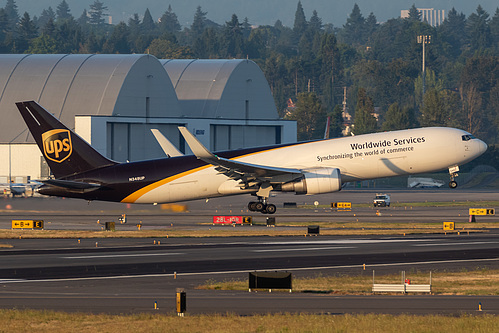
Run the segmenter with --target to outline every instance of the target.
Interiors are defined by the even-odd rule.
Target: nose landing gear
[[[449,167],[449,171],[450,177],[449,187],[453,189],[457,188],[458,185],[456,181],[455,182],[455,177],[459,176],[458,175],[459,170],[459,166],[452,166],[454,167]]]

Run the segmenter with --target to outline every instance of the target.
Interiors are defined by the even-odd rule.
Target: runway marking
[[[0,279],[0,284],[9,283],[23,282],[27,280],[21,279]]]
[[[139,278],[166,277],[171,277],[175,275],[170,273],[168,274],[154,274],[142,275],[120,276],[96,277],[73,278],[55,279],[23,280],[8,280],[4,283],[28,283],[33,282],[37,283],[44,282],[59,282],[74,281],[97,280],[126,279]],[[413,262],[378,264],[366,264],[366,267],[370,268],[374,267],[397,266],[417,265],[434,264],[454,263],[475,262],[499,261],[499,258],[490,258],[488,259],[474,259],[452,260],[435,261]],[[281,268],[278,270],[293,271],[303,271],[310,270],[331,269],[356,268],[363,268],[363,265],[359,264],[357,265],[329,266],[315,267],[289,268]],[[256,270],[239,270],[235,271],[219,271],[209,272],[187,273],[181,273],[177,272],[177,276],[191,276],[212,275],[235,274],[253,272]],[[274,268],[262,268],[257,271],[274,270]]]
[[[280,249],[276,249],[256,250],[252,250],[252,252],[277,252],[296,251],[300,251],[319,250],[329,250],[334,249],[332,250],[339,249],[351,249],[356,247],[315,247],[313,248],[294,248]]]
[[[347,239],[345,240],[338,240],[302,241],[292,241],[286,242],[282,241],[270,242],[250,243],[250,244],[265,245],[301,245],[324,244],[376,244],[380,243],[381,244],[385,243],[416,242],[424,242],[422,241],[430,242],[434,241],[436,242],[441,240],[409,239],[378,239],[380,240],[372,239]]]
[[[430,244],[419,244],[413,245],[414,247],[433,246],[443,246],[462,245],[471,245],[482,244],[486,244],[497,243],[495,242],[462,242],[458,243],[448,243]]]
[[[137,254],[117,255],[103,255],[83,256],[78,256],[62,257],[60,258],[67,259],[85,259],[104,258],[108,258],[129,257],[137,257],[158,256],[163,256],[178,255],[182,255],[185,253],[152,253],[150,254]]]

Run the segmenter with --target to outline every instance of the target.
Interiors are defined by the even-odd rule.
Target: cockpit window
[[[462,141],[468,141],[472,139],[476,139],[475,138],[473,135],[469,134],[465,135],[462,135]]]

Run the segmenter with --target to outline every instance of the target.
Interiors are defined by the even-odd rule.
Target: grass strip
[[[354,315],[288,314],[289,313],[246,316],[240,316],[232,314],[204,315],[187,315],[183,317],[179,317],[174,314],[100,315],[46,311],[20,310],[0,310],[1,332],[31,332],[35,331],[39,333],[80,332],[107,332],[111,333],[132,332],[308,332],[403,332],[408,330],[412,332],[447,332],[451,333],[468,332],[499,332],[499,320],[494,316],[485,314],[478,316],[463,315],[458,317],[437,315],[416,316],[412,315],[392,315],[376,314]]]
[[[440,271],[432,272],[432,293],[444,295],[499,295],[499,270],[492,270],[480,268],[471,271],[463,270],[458,272]],[[359,275],[338,275],[324,276],[320,274],[312,277],[305,278],[301,277],[293,278],[293,292],[315,292],[341,294],[371,294],[372,282],[372,269],[367,265],[366,272],[359,268]],[[204,285],[198,286],[197,289],[220,290],[248,290],[248,280],[226,280],[218,281],[214,279],[206,280]],[[430,284],[430,276],[429,272],[412,271],[406,271],[406,278],[410,279],[412,284]],[[401,274],[380,275],[376,274],[375,279],[376,283],[396,284],[401,283]]]
[[[443,201],[439,202],[427,201],[422,202],[391,202],[391,207],[458,207],[481,208],[493,208],[499,206],[499,201]],[[321,208],[331,208],[330,204],[317,206],[308,204],[298,205],[298,208],[310,209]],[[353,203],[351,208],[373,207],[373,203]]]
[[[239,226],[235,227],[223,226],[208,228],[186,228],[156,229],[129,231],[103,231],[81,230],[22,230],[0,229],[0,239],[48,239],[127,238],[158,238],[181,237],[245,237],[266,236],[271,237],[294,236],[307,236],[307,225],[318,225],[322,227],[319,234],[324,235],[360,236],[367,235],[394,235],[429,234],[444,234],[441,224],[436,225],[417,225],[413,224],[397,227],[385,224],[384,226],[356,223],[345,223],[341,224],[318,222],[301,223],[300,222],[283,224],[279,227],[271,228],[253,226]],[[465,235],[474,232],[487,232],[486,228],[491,226],[498,227],[494,224],[473,224],[473,228],[459,228],[454,231],[447,231],[446,234],[459,233]]]

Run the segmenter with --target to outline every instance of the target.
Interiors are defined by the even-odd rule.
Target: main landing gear
[[[250,202],[248,205],[248,209],[251,211],[258,211],[264,214],[274,214],[276,211],[276,206],[268,203],[268,198],[270,197],[270,193],[273,189],[272,185],[268,182],[265,182],[260,185],[258,192],[253,195],[257,196],[258,200],[257,202]]]
[[[264,214],[274,214],[276,211],[276,206],[273,204],[268,204],[264,198],[258,197],[259,201],[257,202],[253,202],[253,201],[248,204],[248,209],[251,211],[256,211],[260,212]]]
[[[456,181],[455,182],[455,177],[459,176],[458,175],[459,170],[459,166],[455,166],[453,167],[449,167],[450,180],[449,185],[450,188],[453,189],[457,188],[458,185]]]

